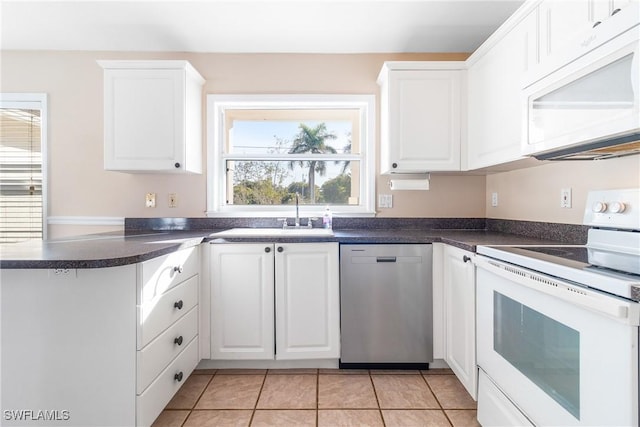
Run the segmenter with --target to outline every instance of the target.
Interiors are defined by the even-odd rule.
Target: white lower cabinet
[[[268,243],[244,244],[212,244],[211,253],[211,358],[217,360],[266,360],[337,359],[339,355],[339,286],[338,243]]]
[[[199,281],[200,264],[199,259],[199,246],[185,249],[141,263],[138,268],[137,317],[137,348],[136,426],[150,426],[195,368],[199,361],[198,339]]]
[[[197,246],[139,263],[109,268],[80,269],[0,269],[0,345],[1,351],[0,402],[3,426],[50,425],[79,426],[150,426],[199,362],[198,341],[198,286],[200,265]]]
[[[274,311],[273,275],[274,269],[273,244],[230,244],[220,245],[212,244],[211,252],[211,359],[246,359],[255,360],[274,359],[274,331],[273,327]]]
[[[470,252],[448,245],[444,245],[443,268],[444,324],[445,329],[444,340],[444,353],[446,362],[472,397],[476,400],[477,392],[477,376],[475,334],[475,268],[473,262],[474,254]]]

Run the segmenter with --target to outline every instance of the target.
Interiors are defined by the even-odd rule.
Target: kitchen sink
[[[290,227],[288,228],[235,228],[224,231],[210,234],[210,237],[328,237],[333,236],[333,231],[330,229],[318,228],[308,228],[302,227],[300,228]]]

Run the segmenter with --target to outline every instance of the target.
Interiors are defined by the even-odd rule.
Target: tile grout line
[[[387,426],[386,425],[382,411],[378,397],[378,396],[371,372],[371,370],[368,370],[369,377],[374,393],[374,394],[378,408],[377,407],[382,423],[383,427]]]
[[[316,427],[320,426],[319,425],[319,385],[320,371],[318,368],[317,372],[316,383],[316,402],[315,419],[315,423]]]
[[[268,371],[269,370],[265,371],[262,383],[252,411],[248,426],[250,426],[253,421],[259,400],[265,384],[268,372]]]
[[[205,386],[202,391],[198,396],[192,407],[189,410],[187,416],[184,420],[180,425],[182,427],[186,424],[187,421],[190,417],[193,411],[197,405],[202,396],[205,392],[209,386],[213,379],[217,373],[217,371],[211,375],[211,377]],[[189,378],[193,375],[193,371],[192,373],[189,377]],[[186,380],[185,383],[186,385]]]
[[[427,386],[432,393],[437,402],[440,407],[440,409],[448,422],[449,422],[450,426],[454,426],[453,422],[448,415],[440,401],[437,396],[435,392],[434,392],[426,378],[425,374],[421,372],[423,379],[427,385]]]
[[[424,373],[423,375],[422,371],[420,374],[423,380],[427,386],[429,390],[434,397],[435,400],[439,407],[439,409],[443,411],[444,414],[444,410],[443,406],[427,380]]]

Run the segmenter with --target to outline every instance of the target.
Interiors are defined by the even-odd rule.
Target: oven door
[[[477,358],[479,366],[518,409],[536,425],[589,426],[638,426],[638,304],[590,290],[480,256],[477,265]],[[479,422],[484,409],[481,397],[478,403]]]

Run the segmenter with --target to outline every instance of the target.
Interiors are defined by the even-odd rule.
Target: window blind
[[[16,242],[31,239],[41,239],[43,235],[42,159],[41,128],[41,110],[33,109],[0,108],[0,243]]]

